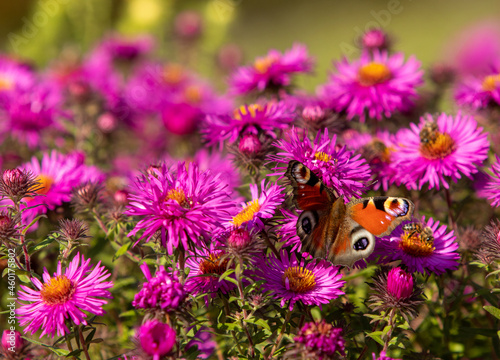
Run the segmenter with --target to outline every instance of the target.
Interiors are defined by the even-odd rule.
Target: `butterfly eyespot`
[[[305,217],[302,221],[302,228],[303,230],[306,234],[310,234],[312,229],[311,220],[310,222],[309,218]]]
[[[365,250],[368,246],[369,245],[369,241],[365,236],[354,243],[354,250],[359,251]]]

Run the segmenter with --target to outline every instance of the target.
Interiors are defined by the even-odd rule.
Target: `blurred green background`
[[[198,10],[204,19],[204,35],[199,41],[196,68],[208,77],[217,76],[211,70],[216,51],[225,43],[234,43],[241,47],[246,63],[256,56],[265,54],[270,48],[285,49],[290,47],[293,42],[301,42],[307,45],[311,54],[317,58],[317,70],[315,76],[302,77],[299,81],[301,85],[310,90],[325,80],[333,59],[337,59],[343,54],[350,55],[360,32],[366,28],[378,24],[395,37],[395,49],[416,55],[426,66],[435,61],[445,58],[447,49],[459,32],[474,24],[481,22],[492,22],[500,25],[500,0],[471,1],[467,0],[388,0],[361,0],[341,1],[323,0],[309,1],[299,0],[213,0],[207,1],[133,0],[18,0],[0,2],[0,30],[3,50],[42,66],[58,55],[64,47],[70,46],[84,52],[89,49],[105,34],[111,30],[126,34],[152,33],[158,40],[158,54],[166,58],[176,58],[175,49],[172,45],[172,26],[175,14],[187,9]]]

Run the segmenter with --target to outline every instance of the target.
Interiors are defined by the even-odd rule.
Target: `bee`
[[[416,234],[424,241],[428,243],[433,243],[434,241],[433,230],[428,226],[422,227],[421,223],[408,223],[404,225],[403,225],[402,229],[409,234],[410,237]]]
[[[382,141],[378,139],[374,139],[374,140],[365,146],[362,150],[362,154],[365,158],[370,164],[377,164],[384,161],[387,156],[387,151],[388,153],[387,147]]]
[[[432,121],[428,121],[420,131],[419,135],[421,144],[426,144],[435,142],[438,136],[438,126],[436,122]]]

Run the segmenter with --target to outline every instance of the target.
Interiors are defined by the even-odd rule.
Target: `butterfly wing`
[[[336,238],[329,249],[328,258],[332,263],[337,264],[346,265],[350,267],[358,260],[368,257],[373,251],[375,247],[375,236],[384,236],[390,234],[395,227],[405,220],[410,220],[414,209],[414,204],[409,200],[404,198],[388,197],[372,197],[368,198],[356,199],[347,204],[346,213],[339,230]]]
[[[336,213],[346,210],[342,199],[335,201],[335,197],[330,191],[313,172],[301,163],[297,161],[291,161],[285,174],[291,181],[293,188],[294,202],[298,209],[304,210],[299,217],[296,225],[297,233],[303,245],[303,251],[307,252],[314,257],[321,258],[325,258],[327,254],[327,250],[336,235],[335,227],[330,215],[334,209]],[[341,218],[340,213],[335,216]],[[339,222],[336,222],[337,230]],[[343,207],[338,207],[341,203]]]

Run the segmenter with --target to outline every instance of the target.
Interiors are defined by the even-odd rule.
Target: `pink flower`
[[[136,336],[142,351],[149,356],[153,356],[153,360],[158,360],[163,356],[169,354],[175,345],[176,339],[176,335],[175,330],[168,325],[160,322],[156,319],[145,323],[139,328]]]

